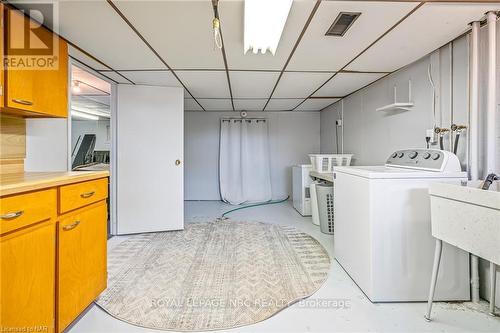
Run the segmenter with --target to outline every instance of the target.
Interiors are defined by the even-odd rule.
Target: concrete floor
[[[426,303],[397,303],[375,304],[370,302],[334,259],[328,279],[319,291],[308,300],[328,299],[344,302],[346,306],[318,308],[305,307],[302,303],[298,303],[282,311],[271,318],[260,323],[226,331],[233,332],[496,332],[500,332],[500,317],[493,318],[486,313],[487,303],[476,305],[469,303],[436,303],[433,310],[434,321],[429,323],[424,320],[423,316],[426,307]],[[229,216],[234,219],[259,221],[293,226],[311,235],[319,240],[333,259],[333,236],[323,234],[311,223],[311,219],[302,217],[292,208],[290,203],[279,204],[247,209],[233,213]],[[137,327],[113,318],[93,304],[69,330],[73,333],[116,332],[157,332],[159,331]],[[185,202],[186,220],[208,217],[218,217],[223,212],[234,207],[219,202],[205,201],[201,202]],[[110,248],[127,237],[114,237],[107,242]]]

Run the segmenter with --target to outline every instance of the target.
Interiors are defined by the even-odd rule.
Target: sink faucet
[[[482,190],[488,190],[492,183],[497,180],[500,180],[500,177],[497,175],[493,173],[492,173],[488,175],[484,182],[482,186]]]

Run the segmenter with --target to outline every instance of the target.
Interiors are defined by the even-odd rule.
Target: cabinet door
[[[68,54],[66,42],[59,38],[53,42],[58,45],[57,69],[17,69],[13,66],[7,67],[6,92],[5,106],[47,116],[63,117],[67,117],[68,101]],[[20,26],[29,19],[25,18],[23,14],[15,10],[7,10],[5,14],[7,22],[6,29],[7,45],[23,45],[25,36],[24,32],[22,28],[13,28]],[[42,40],[50,39],[54,34],[48,30],[42,27],[39,31]],[[7,56],[11,55],[6,48]]]
[[[0,292],[0,330],[16,332],[54,332],[55,318],[54,314],[55,306],[55,238],[55,225],[54,221],[50,221],[0,237],[0,265],[1,269],[0,280],[1,287]]]
[[[58,224],[58,293],[58,332],[62,331],[106,288],[107,276],[106,257],[107,235],[107,207],[105,201],[78,211],[71,215],[61,219]]]

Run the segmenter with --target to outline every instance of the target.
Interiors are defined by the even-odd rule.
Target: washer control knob
[[[410,159],[415,159],[418,155],[418,153],[414,151],[410,153],[409,156]]]
[[[431,154],[427,152],[425,154],[424,152],[423,158],[426,160],[430,158],[431,156]]]
[[[432,159],[434,160],[438,160],[440,158],[440,154],[439,153],[435,153],[432,155]]]
[[[396,158],[398,155],[397,151],[396,153],[395,151],[391,156],[391,158]]]
[[[402,153],[401,151],[398,155],[399,158],[402,158],[404,155],[403,151]]]

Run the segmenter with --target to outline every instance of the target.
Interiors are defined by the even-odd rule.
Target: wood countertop
[[[72,171],[68,172],[30,172],[6,174],[0,176],[0,197],[10,195],[49,188],[64,185],[96,179],[107,177],[109,176],[109,171]]]

